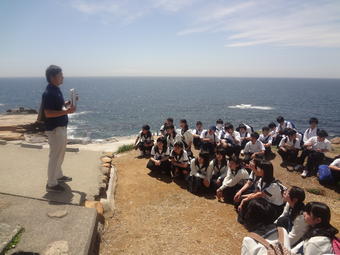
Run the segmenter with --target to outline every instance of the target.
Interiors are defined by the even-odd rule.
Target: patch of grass
[[[19,242],[20,242],[23,231],[24,233],[24,228],[22,228],[14,237],[10,243],[8,244],[4,250],[4,253],[2,254],[5,254],[10,250],[16,247]]]
[[[313,194],[318,195],[324,196],[325,195],[325,191],[321,189],[315,188],[307,188],[306,191]]]
[[[130,151],[134,149],[134,145],[132,144],[126,144],[128,145],[123,145],[118,148],[117,153],[117,154],[126,152]]]

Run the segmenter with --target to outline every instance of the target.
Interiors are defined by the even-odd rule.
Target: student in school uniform
[[[330,223],[331,214],[330,209],[326,204],[319,202],[310,202],[306,204],[304,211],[304,217],[305,221],[309,226],[308,230],[302,238],[303,240],[292,249],[293,254],[316,255],[333,254],[335,253],[332,246],[332,241],[336,238],[336,234],[340,231],[334,227]]]
[[[278,152],[282,158],[282,161],[281,166],[283,167],[287,167],[287,165],[291,165],[295,166],[297,163],[297,158],[300,147],[300,142],[298,138],[296,136],[296,131],[292,129],[288,129],[287,131],[286,129],[286,135],[285,137],[281,139]]]
[[[168,125],[170,126],[166,126],[166,133],[165,137],[167,145],[169,148],[170,152],[171,152],[173,148],[175,143],[182,140],[181,135],[177,133],[174,126],[172,125]]]
[[[234,201],[234,197],[238,191],[242,188],[247,181],[248,181],[249,177],[248,171],[246,170],[242,167],[242,163],[240,159],[234,156],[229,159],[228,165],[227,174],[223,181],[222,185],[216,190],[216,195],[218,199],[228,203],[233,203]]]
[[[274,122],[270,122],[272,123],[269,123],[268,128],[269,126],[269,134],[272,138],[272,145],[277,146],[278,146],[279,142],[278,144],[277,140],[278,142],[276,130],[277,128],[276,124]]]
[[[265,148],[265,154],[264,156],[266,160],[270,160],[274,159],[276,155],[273,153],[271,149],[272,143],[273,140],[271,135],[270,134],[270,128],[267,126],[266,126],[262,128],[262,134],[260,134],[259,141],[261,141],[263,144]]]
[[[161,136],[165,136],[166,134],[166,130],[167,126],[169,126],[174,125],[174,121],[173,118],[167,118],[164,123],[160,128],[160,132]],[[174,129],[176,130],[175,126]]]
[[[302,172],[301,176],[306,177],[311,174],[314,175],[316,174],[318,166],[322,163],[325,157],[324,153],[330,151],[331,149],[331,142],[327,139],[325,138],[329,135],[328,134],[325,130],[319,130],[319,131],[316,136],[312,137],[306,141],[306,142],[303,147],[306,149],[305,152],[308,156],[307,155],[307,160],[306,169]]]
[[[155,172],[159,172],[163,174],[171,172],[170,171],[171,165],[169,161],[169,160],[170,153],[169,148],[166,144],[166,141],[164,137],[159,137],[156,142],[156,145],[153,146],[151,150],[151,157],[148,163],[147,164],[147,168]]]
[[[276,133],[275,142],[276,144],[280,144],[281,139],[285,136],[285,130],[288,129],[294,129],[294,128],[291,122],[287,121],[281,116],[280,116],[278,117],[277,118],[278,126],[276,128]]]
[[[329,167],[331,171],[332,176],[335,184],[338,184],[340,181],[340,155],[338,156],[337,156],[334,160],[329,166]]]
[[[251,133],[248,132],[247,129],[246,125],[242,123],[241,123],[237,129],[235,129],[239,132],[240,136],[241,144],[241,149],[244,149],[246,145],[251,139]]]
[[[222,146],[225,150],[229,158],[233,155],[237,156],[238,158],[241,150],[241,141],[239,132],[238,132],[234,130],[234,126],[230,123],[226,123],[225,126],[225,131],[221,133],[220,138]]]
[[[277,228],[272,217],[272,208],[266,199],[262,198],[255,198],[249,202],[248,210],[244,218],[244,225],[247,230],[252,233],[248,236],[243,239],[241,251],[241,255],[265,255],[269,253],[266,247],[271,245],[275,246],[277,245],[281,245],[282,250],[284,249],[289,252],[290,250],[290,244],[287,232],[284,228]]]
[[[221,132],[223,132],[224,129],[223,124],[224,123],[222,119],[218,119],[216,122],[216,132],[218,136],[219,136]]]
[[[181,141],[177,141],[174,145],[173,149],[170,154],[171,168],[171,174],[173,178],[181,176],[187,177],[189,175],[190,169],[190,164],[189,159],[187,153],[184,149],[184,145]]]
[[[209,153],[210,157],[213,157],[215,150],[217,146],[220,142],[220,140],[217,134],[216,133],[216,128],[215,126],[211,126],[208,130],[204,130],[201,135],[201,140],[202,144],[201,147],[201,151],[205,151],[205,152]]]
[[[200,152],[198,157],[191,160],[190,167],[191,170],[188,179],[188,189],[191,193],[196,194],[200,191],[207,191],[210,185],[211,174],[211,170],[209,167],[209,154],[204,152]]]
[[[302,240],[301,239],[308,229],[308,226],[304,219],[303,213],[305,205],[304,202],[305,198],[305,194],[304,190],[296,186],[292,186],[292,187],[286,190],[283,195],[283,198],[286,203],[283,212],[276,221],[276,226],[283,227],[287,230],[290,241],[291,247],[293,247]]]
[[[220,147],[217,147],[215,157],[212,161],[211,159],[209,166],[211,170],[212,174],[211,182],[211,186],[214,190],[214,191],[219,188],[222,184],[224,178],[226,177],[228,169],[228,163],[224,149]]]
[[[179,125],[180,123],[180,133],[182,141],[184,145],[184,149],[187,151],[189,158],[192,158],[193,156],[191,148],[192,146],[193,141],[193,137],[192,133],[189,129],[187,122],[185,119],[181,119]]]
[[[265,153],[265,148],[262,142],[257,139],[259,139],[259,135],[257,132],[253,132],[251,135],[251,139],[246,145],[244,149],[244,162],[249,163],[251,159],[258,158],[263,158],[263,157]]]
[[[303,143],[304,143],[309,139],[312,137],[317,136],[317,132],[319,131],[318,126],[318,119],[314,117],[311,117],[309,121],[310,127],[306,129],[303,135]]]
[[[239,205],[238,209],[240,213],[240,217],[243,218],[244,214],[247,209],[247,205],[249,202],[251,200],[258,197],[262,197],[266,199],[271,205],[273,209],[274,220],[282,213],[284,207],[283,194],[285,187],[277,180],[275,180],[273,173],[273,166],[270,162],[262,160],[258,164],[257,162],[252,170],[256,176],[261,177],[256,183],[255,192],[241,196],[243,198],[240,205]]]
[[[196,127],[193,131],[192,129],[193,139],[193,144],[195,149],[198,150],[201,148],[201,135],[203,131],[203,125],[201,121],[197,121],[196,123]]]
[[[139,157],[138,155],[138,158],[149,157],[150,155],[151,150],[154,143],[154,140],[152,135],[150,131],[150,126],[148,125],[144,125],[138,135],[135,141],[134,147],[136,150],[139,149],[141,153]]]

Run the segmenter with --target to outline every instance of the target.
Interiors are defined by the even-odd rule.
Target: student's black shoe
[[[142,159],[146,156],[144,155],[142,155],[142,154],[136,157],[138,159]]]
[[[72,180],[72,178],[70,177],[64,176],[62,177],[58,179],[57,178],[58,183],[60,183],[71,182]]]
[[[285,162],[282,162],[280,165],[281,167],[285,168],[289,165]]]
[[[49,192],[55,192],[60,193],[65,191],[65,188],[58,184],[58,185],[53,186],[51,187],[47,185],[46,186],[46,191]]]

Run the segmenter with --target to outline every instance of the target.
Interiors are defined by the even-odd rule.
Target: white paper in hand
[[[74,88],[73,88],[71,89],[70,90],[70,95],[71,105],[76,107],[77,103],[76,96],[77,98],[76,93],[76,92]]]

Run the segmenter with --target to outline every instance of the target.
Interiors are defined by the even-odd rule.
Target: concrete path
[[[18,145],[10,144],[5,145],[0,145],[0,193],[4,194],[8,194],[56,202],[76,204],[81,204],[85,198],[91,200],[99,193],[98,180],[100,173],[99,169],[101,152],[87,151],[81,151],[76,153],[67,151],[63,167],[64,174],[73,178],[72,182],[65,184],[66,192],[62,193],[47,193],[45,189],[47,177],[48,149],[41,149],[23,148]]]

